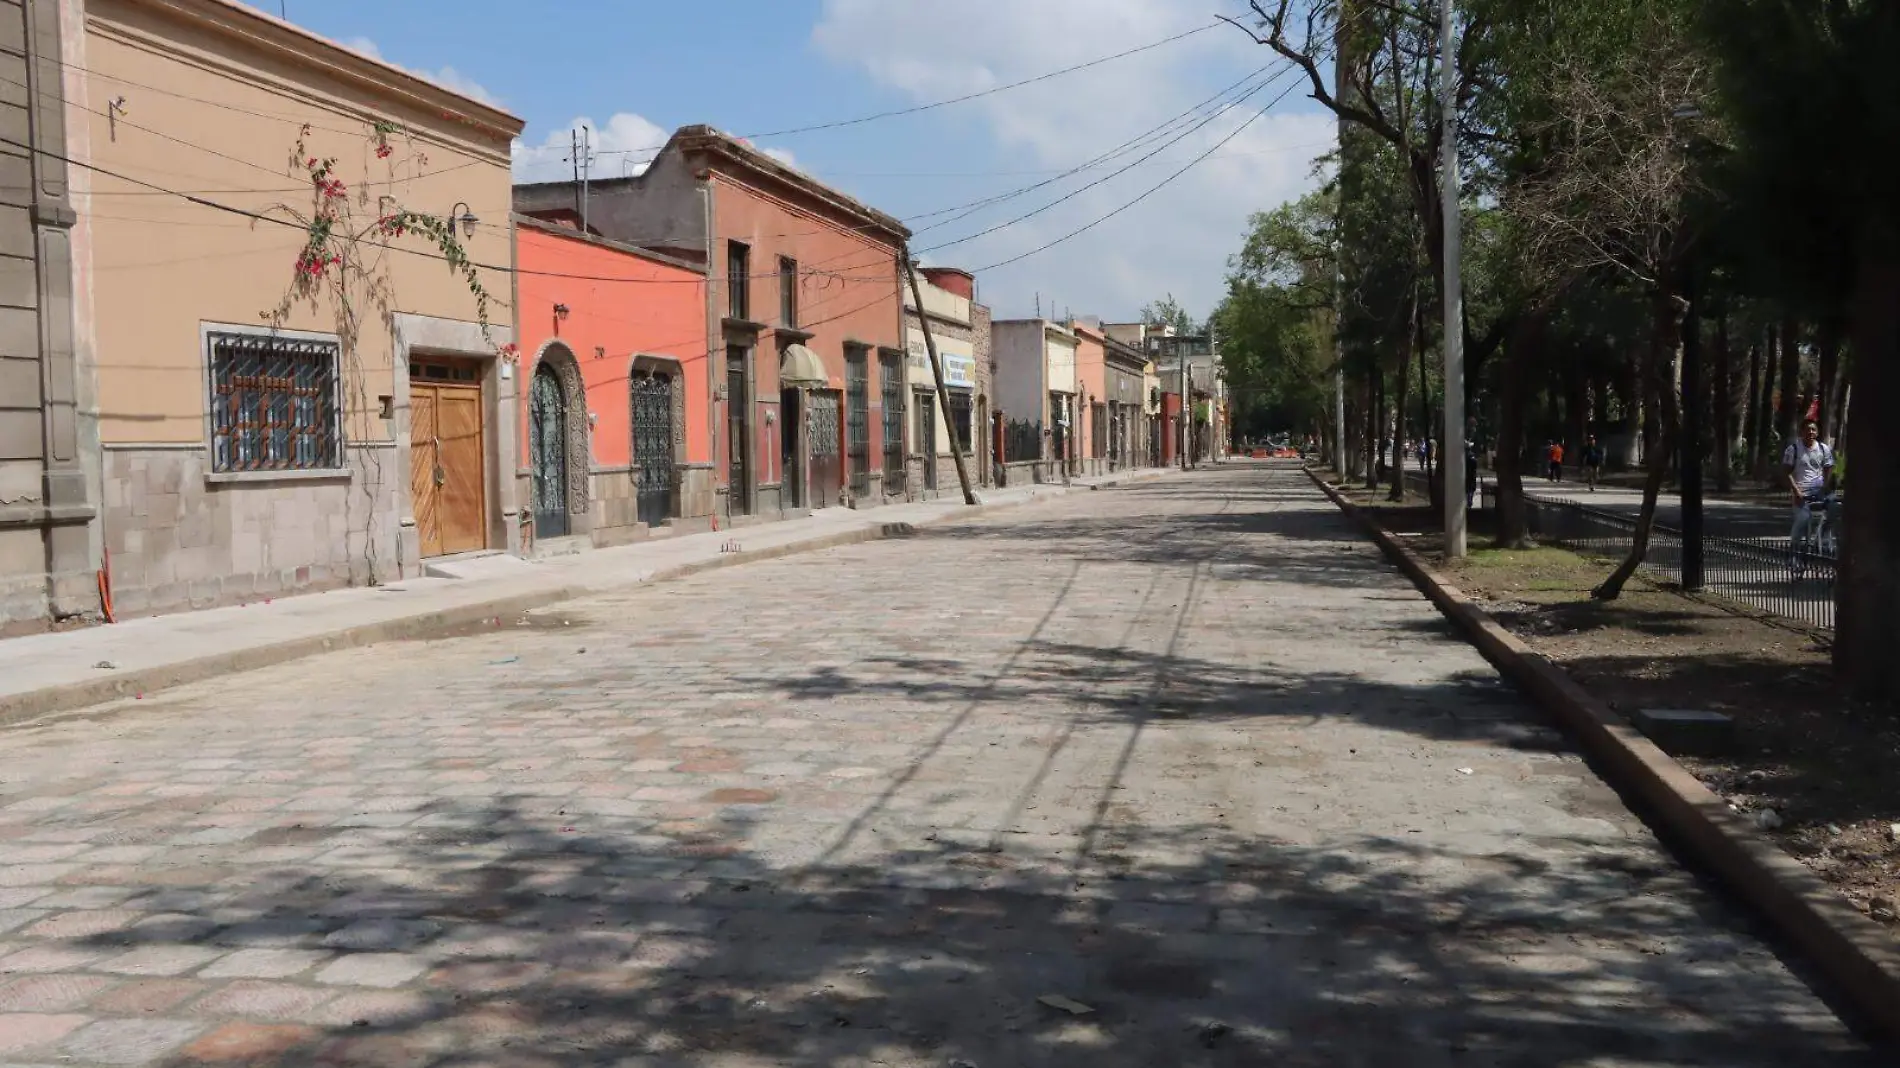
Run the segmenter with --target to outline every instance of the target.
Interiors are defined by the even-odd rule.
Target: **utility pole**
[[[581,196],[580,219],[581,230],[583,234],[588,232],[587,220],[589,207],[592,153],[591,148],[591,131],[584,123],[581,128],[580,156]]]
[[[905,243],[900,250],[913,294],[918,317],[932,369],[937,397],[937,410],[944,415],[955,468],[966,505],[974,506],[979,503],[968,474],[964,452],[955,427],[947,426],[950,411],[941,363],[929,322],[929,317],[919,283],[915,265]],[[935,464],[935,456],[926,458],[926,462]]]
[[[573,185],[575,200],[574,206],[577,217],[584,217],[583,195],[581,185],[580,166],[579,131],[575,129],[570,129],[570,160],[573,170]]]
[[[1685,274],[1685,295],[1687,302],[1681,335],[1682,353],[1681,375],[1682,413],[1682,436],[1680,463],[1681,532],[1680,581],[1686,591],[1701,591],[1704,587],[1704,552],[1702,372],[1698,294],[1694,266],[1692,262]]]
[[[1467,515],[1465,491],[1466,459],[1465,393],[1463,355],[1460,186],[1457,131],[1457,70],[1455,47],[1453,0],[1442,0],[1440,15],[1440,103],[1442,123],[1442,219],[1444,230],[1444,414],[1442,464],[1444,483],[1444,551],[1447,559],[1462,559],[1467,553]]]
[[[1179,362],[1179,384],[1182,398],[1180,428],[1180,457],[1181,467],[1184,471],[1190,469],[1190,453],[1192,442],[1191,371],[1184,347],[1177,346],[1177,358]]]

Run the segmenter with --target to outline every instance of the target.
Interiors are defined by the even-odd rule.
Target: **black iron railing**
[[[1831,535],[1824,540],[1811,536],[1803,546],[1794,546],[1789,537],[1703,537],[1702,544],[1705,592],[1818,628],[1832,629],[1835,620],[1836,538]],[[1622,559],[1631,549],[1636,519],[1575,503],[1526,494],[1526,525],[1533,538],[1611,560]],[[1679,530],[1654,523],[1640,570],[1673,583],[1681,580],[1682,536]],[[1484,484],[1484,506],[1495,506],[1495,486]]]

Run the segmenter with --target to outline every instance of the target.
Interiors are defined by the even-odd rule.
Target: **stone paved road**
[[[350,651],[104,707],[83,718],[0,734],[0,1063],[35,1065],[871,1066],[1565,1066],[1858,1064],[1867,1054],[1741,920],[1661,852],[1647,832],[1290,468],[1241,467],[1091,494],[901,539],[785,559],[583,602],[484,633]],[[1046,994],[1092,1008],[1072,1016]]]

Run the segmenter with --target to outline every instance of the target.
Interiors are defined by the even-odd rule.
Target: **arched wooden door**
[[[552,367],[544,362],[537,367],[531,383],[529,420],[530,460],[533,499],[532,504],[537,538],[565,536],[569,528],[566,451],[568,411],[561,380]]]

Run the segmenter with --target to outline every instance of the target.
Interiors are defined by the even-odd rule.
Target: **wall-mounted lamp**
[[[472,238],[475,226],[479,223],[479,219],[472,211],[466,202],[457,202],[452,208],[448,218],[451,228],[460,223],[464,238]]]
[[[556,303],[553,308],[555,316],[559,320],[566,320],[570,315],[570,307],[563,303]]]

